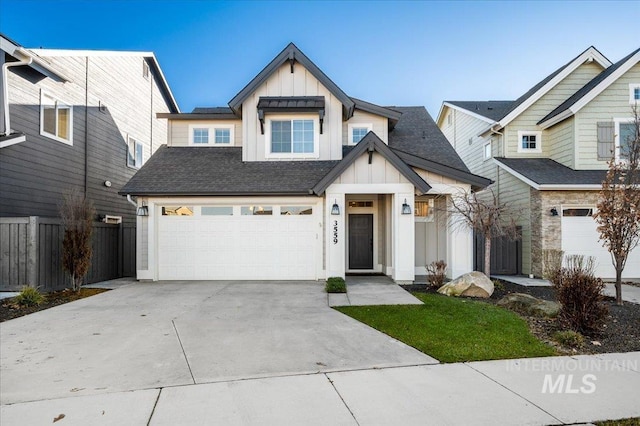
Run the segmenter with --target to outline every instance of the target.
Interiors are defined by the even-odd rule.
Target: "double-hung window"
[[[134,168],[140,168],[143,163],[143,146],[140,142],[133,138],[129,136],[128,141],[127,166]]]
[[[640,105],[640,83],[633,83],[629,84],[629,103],[632,105]]]
[[[518,153],[542,153],[542,132],[538,131],[518,131]]]
[[[73,132],[73,107],[63,103],[49,95],[41,92],[41,106],[40,131],[41,135],[45,136],[58,141],[71,145],[73,144],[72,134]]]
[[[313,119],[274,119],[270,120],[270,137],[269,141],[271,154],[278,155],[282,154],[295,156],[297,154],[314,154],[316,151],[316,121]]]
[[[618,161],[623,160],[628,160],[632,141],[635,140],[636,134],[636,124],[632,121],[628,121],[616,120],[617,153],[618,155],[616,156]]]

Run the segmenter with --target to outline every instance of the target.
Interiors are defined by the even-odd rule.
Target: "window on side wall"
[[[62,102],[52,96],[41,92],[40,134],[47,137],[69,145],[73,145],[73,140],[72,136],[73,130],[73,107]]]
[[[640,83],[633,83],[629,84],[629,101],[631,105],[640,105]]]
[[[267,132],[268,156],[275,157],[280,157],[284,156],[293,157],[300,157],[317,156],[318,125],[317,120],[309,118],[299,119],[286,119],[274,118],[268,121]]]
[[[518,153],[542,153],[542,132],[538,131],[518,131]]]
[[[363,124],[359,123],[357,124],[348,124],[348,130],[349,136],[348,143],[352,145],[356,144],[362,140],[367,133],[372,130],[372,124]]]
[[[618,139],[618,160],[628,160],[631,146],[633,140],[635,139],[636,133],[635,122],[619,122],[617,131]]]
[[[428,199],[426,200],[415,200],[414,215],[416,222],[429,222],[433,221],[435,210],[435,199]]]
[[[483,159],[486,160],[490,159],[492,156],[492,148],[491,141],[489,141],[485,143],[483,147]]]
[[[127,166],[134,168],[140,168],[143,163],[143,146],[140,142],[133,138],[129,136],[128,141]]]

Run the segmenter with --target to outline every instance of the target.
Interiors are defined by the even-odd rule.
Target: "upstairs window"
[[[189,144],[197,146],[231,145],[233,140],[233,125],[221,124],[201,124],[197,125],[189,125]]]
[[[41,93],[41,101],[40,134],[49,138],[71,145],[73,144],[72,138],[73,122],[73,107],[63,103],[49,95]]]
[[[219,144],[230,144],[231,140],[231,129],[229,128],[216,128],[214,132],[215,136],[214,143]]]
[[[492,156],[492,145],[490,140],[489,142],[485,143],[483,147],[483,159],[486,160],[490,159]]]
[[[640,105],[640,83],[631,83],[633,84],[629,84],[629,101],[631,105]]]
[[[141,168],[143,161],[143,145],[134,138],[129,137],[128,140],[127,166],[134,168]]]
[[[619,153],[618,160],[628,160],[632,143],[635,139],[636,134],[636,130],[635,123],[631,122],[618,122],[619,130],[618,134],[619,136]]]
[[[316,123],[314,119],[290,119],[284,120],[278,119],[274,119],[270,121],[268,128],[271,131],[267,138],[269,145],[269,152],[275,156],[282,154],[290,154],[294,156],[297,154],[312,154],[316,153]]]
[[[208,144],[209,142],[209,129],[207,128],[194,128],[193,131],[193,143],[196,144]]]
[[[538,131],[518,131],[518,153],[542,153],[542,142],[541,138],[542,132]]]

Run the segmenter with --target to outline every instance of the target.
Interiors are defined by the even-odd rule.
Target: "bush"
[[[29,307],[38,306],[44,302],[46,298],[36,287],[28,286],[23,286],[21,291],[18,295],[14,297],[14,302],[18,305],[24,307]]]
[[[562,250],[552,249],[543,250],[543,278],[544,278],[550,281],[553,281],[556,275],[561,269],[564,256],[564,252]]]
[[[499,280],[495,280],[493,281],[494,287],[494,291],[506,292],[506,288],[503,282]]]
[[[584,342],[584,338],[581,334],[574,331],[563,331],[557,332],[553,335],[553,339],[557,342],[564,346],[568,347],[577,348],[582,346]]]
[[[444,284],[446,276],[446,270],[447,266],[446,262],[442,260],[438,260],[430,263],[430,264],[425,266],[427,276],[427,280],[429,284],[433,287],[437,289],[441,287]]]
[[[327,293],[345,293],[347,292],[345,280],[340,277],[331,277],[327,279],[327,280],[325,289]]]
[[[567,266],[560,269],[552,281],[557,300],[562,306],[558,317],[561,323],[574,331],[587,335],[596,333],[602,328],[608,311],[607,306],[603,304],[603,294],[604,284],[601,279],[595,278],[593,274],[594,268],[593,257],[586,258],[580,255],[567,256]]]

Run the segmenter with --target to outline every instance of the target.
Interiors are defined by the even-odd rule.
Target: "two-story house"
[[[521,212],[522,240],[521,273],[542,276],[543,251],[547,249],[561,249],[567,254],[580,254],[596,257],[598,275],[607,278],[616,277],[610,255],[601,242],[592,216],[596,208],[598,194],[610,159],[623,160],[625,146],[634,129],[632,107],[640,103],[640,48],[613,64],[594,47],[590,47],[541,81],[515,101],[444,101],[436,123],[472,172],[488,177],[496,183],[491,187],[501,199]],[[629,257],[622,277],[640,278],[640,249],[636,249]]]
[[[96,209],[96,221],[120,222],[128,227],[135,227],[136,207],[117,193],[122,187],[167,138],[167,121],[156,118],[158,113],[178,113],[179,109],[155,56],[150,52],[27,49],[5,36],[0,36],[2,75],[0,134],[0,267],[0,289],[17,288],[26,284],[37,285],[47,290],[64,287],[65,281],[60,264],[61,226],[55,220],[64,194],[74,188],[92,201]],[[117,270],[130,269],[135,274],[134,255],[123,260],[116,231],[107,231],[109,241],[94,241],[94,262],[91,275],[96,279],[113,277]],[[100,233],[104,226],[94,234],[100,239]]]
[[[427,263],[443,258],[449,265],[449,274],[455,276],[471,270],[472,234],[467,230],[453,231],[446,220],[438,221],[436,211],[445,209],[453,192],[484,188],[490,181],[470,173],[423,107],[383,107],[349,97],[292,43],[281,52],[224,107],[197,108],[192,112],[158,114],[168,120],[168,140],[122,189],[121,194],[135,196],[143,215],[138,217],[138,279],[161,280],[234,279],[321,279],[353,273],[384,273],[398,282],[412,282],[416,274],[424,275]]]

